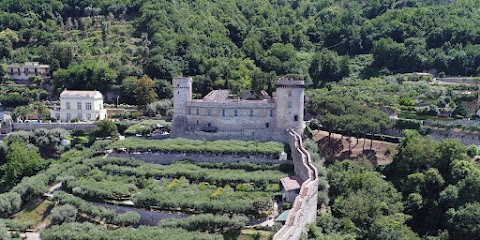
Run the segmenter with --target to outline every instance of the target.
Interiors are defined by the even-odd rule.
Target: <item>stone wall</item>
[[[306,232],[306,228],[307,224],[314,223],[316,219],[318,195],[318,174],[316,169],[312,164],[310,155],[303,145],[301,136],[294,131],[290,130],[289,132],[288,141],[292,150],[292,157],[294,165],[295,174],[301,178],[304,181],[301,187],[299,195],[296,197],[288,216],[285,224],[274,236],[273,240],[296,240],[300,239],[301,235]]]
[[[286,130],[270,129],[242,129],[244,130],[232,131],[206,132],[202,131],[180,131],[174,130],[175,134],[171,137],[179,137],[192,139],[211,140],[209,141],[220,140],[229,140],[233,139],[238,140],[245,140],[265,142],[266,141],[271,141],[286,142]]]
[[[434,129],[428,136],[432,137],[435,141],[440,141],[448,139],[458,139],[465,145],[475,145],[480,146],[480,135],[479,133],[467,132],[457,132],[452,130],[448,130]],[[402,131],[394,128],[386,130],[385,130],[380,133],[383,134],[398,137],[403,137],[405,136]]]
[[[49,129],[60,128],[68,130],[82,130],[86,132],[92,130],[96,126],[92,123],[13,123],[12,126],[13,130],[16,131],[24,130],[25,131],[32,131],[36,129],[40,129],[42,128]]]
[[[135,158],[142,161],[152,163],[165,165],[174,163],[176,161],[188,159],[188,160],[196,162],[221,162],[232,163],[242,161],[246,162],[259,163],[287,164],[292,164],[292,161],[288,160],[278,160],[278,156],[272,155],[255,155],[246,157],[242,155],[226,154],[213,154],[187,153],[189,154],[181,153],[172,153],[150,152],[145,152],[137,154],[123,153],[110,153],[108,157]]]

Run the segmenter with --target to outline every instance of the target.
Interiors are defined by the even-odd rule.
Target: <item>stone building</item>
[[[37,62],[26,62],[23,64],[16,63],[8,65],[7,65],[6,69],[8,78],[12,79],[13,80],[28,80],[33,77],[39,77],[42,79],[46,79],[50,78],[50,67],[49,65],[41,64]]]
[[[304,123],[304,81],[281,78],[276,83],[276,91],[271,98],[265,93],[256,95],[256,99],[232,97],[229,90],[213,90],[202,99],[192,99],[192,77],[174,78],[172,82],[174,95],[174,110],[173,123],[171,131],[172,137],[183,137],[212,140],[227,139],[235,139],[265,141],[278,141],[285,142],[287,129],[292,129],[299,133],[303,133]]]
[[[63,121],[70,121],[74,119],[90,121],[101,120],[106,118],[107,112],[103,105],[103,95],[98,91],[90,91],[64,90],[60,95],[60,107],[57,106],[51,109],[51,117]]]

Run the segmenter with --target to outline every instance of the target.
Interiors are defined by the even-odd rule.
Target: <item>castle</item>
[[[172,78],[174,114],[171,132],[171,137],[182,137],[211,140],[231,139],[265,141],[277,141],[286,142],[287,130],[292,129],[301,134],[304,128],[304,81],[282,78],[276,82],[276,91],[271,98],[264,91],[261,95],[263,98],[253,100],[249,98],[230,98],[230,90],[213,90],[202,99],[192,99],[192,77],[183,77],[181,78]]]

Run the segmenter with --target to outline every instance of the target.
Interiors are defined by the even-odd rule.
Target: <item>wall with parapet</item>
[[[24,130],[25,131],[32,131],[38,129],[44,128],[45,129],[49,129],[60,128],[68,130],[82,130],[86,132],[92,130],[96,126],[92,123],[13,123],[12,126],[13,130],[16,131]]]
[[[307,229],[306,228],[307,224],[314,223],[316,220],[317,213],[318,189],[318,174],[317,170],[313,165],[308,151],[304,148],[301,136],[293,130],[289,130],[288,138],[288,142],[292,151],[292,157],[294,165],[295,174],[303,180],[299,194],[295,199],[284,226],[276,233],[273,239],[276,240],[298,240]]]

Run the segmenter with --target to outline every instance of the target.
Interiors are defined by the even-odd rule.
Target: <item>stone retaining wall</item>
[[[295,174],[301,178],[304,181],[301,187],[299,195],[296,197],[288,216],[285,224],[274,236],[273,240],[298,240],[307,229],[306,228],[307,224],[316,222],[318,194],[318,173],[316,168],[312,164],[310,155],[303,145],[301,136],[291,129],[289,132],[288,142],[292,151],[292,157],[294,165]]]
[[[128,153],[110,153],[107,157],[134,158],[141,161],[158,164],[166,165],[174,163],[176,161],[183,160],[187,159],[194,162],[221,162],[230,163],[242,161],[246,162],[259,163],[287,164],[292,164],[292,161],[286,160],[278,160],[278,156],[271,155],[257,155],[246,157],[242,155],[226,154],[215,154],[183,153],[173,153],[151,152],[144,152],[136,154]]]
[[[96,126],[92,123],[13,123],[12,126],[13,130],[16,131],[24,130],[25,131],[32,131],[34,130],[43,128],[48,129],[61,128],[67,130],[82,130],[86,132],[87,132],[91,130]]]

